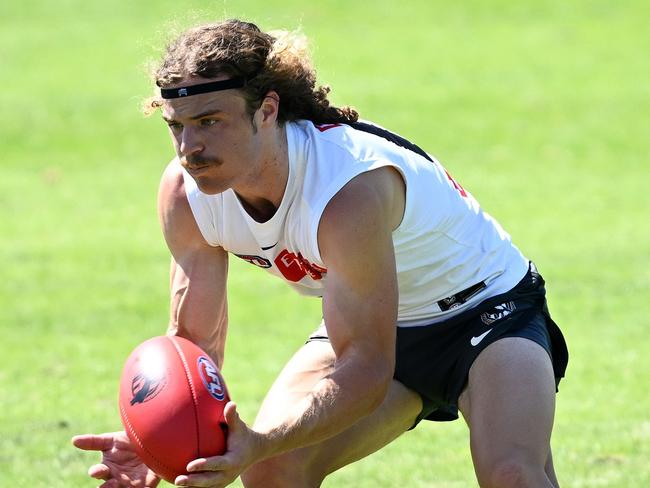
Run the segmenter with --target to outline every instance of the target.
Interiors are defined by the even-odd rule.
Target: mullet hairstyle
[[[233,19],[189,29],[168,45],[161,64],[153,75],[157,87],[164,88],[171,87],[188,78],[201,78],[210,79],[218,76],[241,77],[249,80],[244,87],[238,89],[246,100],[246,109],[251,119],[269,91],[274,90],[280,97],[278,120],[279,124],[300,119],[310,120],[316,124],[342,123],[347,124],[356,122],[359,116],[356,110],[348,106],[338,107],[331,106],[328,98],[329,86],[316,86],[316,74],[310,59],[305,36],[295,32],[280,31],[262,32],[255,24]],[[163,101],[159,94],[145,101],[144,112],[149,115],[162,105]]]

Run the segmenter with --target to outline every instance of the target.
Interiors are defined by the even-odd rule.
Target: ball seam
[[[196,437],[196,448],[197,458],[201,456],[200,451],[200,440],[199,421],[198,398],[190,372],[189,366],[184,353],[173,336],[167,336],[174,346],[183,364],[186,377],[191,391],[193,402]]]
[[[146,448],[140,439],[132,425],[128,417],[128,415],[121,401],[120,403],[120,408],[122,415],[122,417],[129,431],[133,438],[137,443],[140,448],[144,451],[157,463],[162,467],[170,472],[174,472],[174,469],[158,459],[151,451]],[[145,465],[147,464],[143,462]]]

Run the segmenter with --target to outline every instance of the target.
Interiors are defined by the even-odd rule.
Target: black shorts
[[[544,281],[532,264],[529,271],[521,281],[509,292],[489,298],[477,306],[445,321],[426,326],[397,328],[396,363],[394,378],[419,394],[423,402],[423,409],[417,420],[447,421],[458,419],[458,398],[466,386],[471,365],[482,350],[497,340],[508,337],[522,337],[534,341],[544,348],[551,358],[557,385],[564,375],[568,362],[568,350],[562,333],[550,316],[546,303]],[[327,340],[326,331],[322,327],[308,340]]]

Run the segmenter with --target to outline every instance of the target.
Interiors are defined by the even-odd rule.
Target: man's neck
[[[256,174],[251,176],[250,184],[246,188],[234,189],[245,211],[257,222],[265,222],[271,219],[281,204],[287,185],[289,170],[288,149],[286,135],[286,125],[282,125],[276,132],[274,138],[270,141],[268,155],[260,166],[260,171]]]

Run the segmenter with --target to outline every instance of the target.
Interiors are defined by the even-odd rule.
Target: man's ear
[[[279,110],[280,98],[276,91],[270,90],[264,97],[258,111],[259,120],[260,125],[273,124],[277,121]]]

